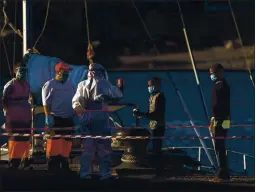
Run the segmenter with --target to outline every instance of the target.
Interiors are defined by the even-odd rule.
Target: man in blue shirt
[[[73,117],[72,99],[75,93],[75,90],[72,84],[71,80],[67,79],[69,78],[69,72],[73,69],[66,64],[62,62],[60,62],[55,65],[55,70],[56,74],[55,78],[46,82],[42,89],[42,100],[44,108],[45,114],[45,125],[51,130],[52,127],[60,128],[69,127],[69,128],[74,126]],[[72,141],[67,139],[59,138],[52,138],[50,137],[47,141],[46,154],[48,161],[48,171],[57,171],[61,164],[63,169],[69,171],[69,164],[68,160],[71,150],[72,145]],[[70,130],[55,130],[54,133],[60,135],[69,135],[73,132]]]

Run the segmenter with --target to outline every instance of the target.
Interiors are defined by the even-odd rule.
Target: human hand
[[[76,113],[78,116],[82,116],[85,112],[85,109],[81,106],[80,105],[78,106],[74,109]]]
[[[208,127],[210,132],[213,133],[214,131],[214,122],[215,118],[213,117],[212,116],[211,121],[209,127]]]
[[[137,117],[139,113],[138,109],[133,109],[133,116]]]
[[[49,128],[53,128],[52,127],[54,123],[54,119],[53,116],[49,115],[45,116],[45,126]]]

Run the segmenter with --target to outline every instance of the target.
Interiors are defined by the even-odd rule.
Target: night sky
[[[183,35],[181,22],[176,1],[170,2],[159,2],[157,3],[135,0],[138,10],[145,21],[150,32],[154,38],[154,42],[150,42],[137,13],[130,0],[124,2],[118,1],[88,1],[88,15],[91,41],[100,41],[100,45],[95,50],[100,61],[106,63],[107,68],[117,67],[119,63],[117,59],[117,55],[123,55],[127,47],[131,50],[131,55],[137,55],[146,50],[152,48],[152,43],[156,43],[161,52],[178,52],[187,50]],[[36,48],[44,55],[53,56],[58,57],[69,63],[80,64],[86,64],[87,38],[84,5],[84,1],[74,0],[51,0],[46,28]],[[184,14],[185,21],[191,44],[194,50],[206,49],[210,47],[223,45],[224,41],[237,38],[234,24],[232,21],[230,10],[218,11],[206,11],[204,1],[194,1],[189,3],[187,2],[181,3],[181,7]],[[242,37],[245,45],[250,45],[254,44],[254,0],[242,0],[233,2],[233,7],[236,15]],[[45,17],[47,5],[47,0],[42,1],[34,1],[30,3],[29,18],[29,46],[33,45],[38,37],[42,29]],[[21,60],[22,56],[22,42],[20,37],[16,36],[16,40],[14,42],[14,35],[9,35],[4,38],[6,45],[10,64]],[[15,2],[17,2],[16,7],[16,27],[22,31],[22,12],[21,1],[12,0],[7,3],[6,11],[11,23],[15,24]],[[1,40],[1,73],[5,74],[8,73],[7,62],[2,42]],[[208,0],[211,5],[216,6],[228,6],[227,1],[211,3],[212,0]],[[164,42],[168,41],[176,45],[173,47],[167,47]],[[16,43],[15,50],[15,60],[13,55],[14,43]],[[1,28],[3,25],[3,18],[1,14]]]

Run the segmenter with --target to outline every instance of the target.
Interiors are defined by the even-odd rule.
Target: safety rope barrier
[[[193,126],[184,126],[174,125],[172,126],[166,126],[166,128],[171,129],[183,128],[187,129],[194,128],[208,128],[209,125]],[[29,131],[27,130],[43,130],[47,131],[50,129],[46,128],[10,128],[12,129],[5,128],[4,130],[9,131],[18,130],[22,131],[23,130]],[[139,126],[129,126],[125,127],[108,127],[111,129],[150,129],[149,127]],[[255,127],[255,125],[253,124],[238,124],[237,125],[233,125],[229,126],[232,128],[237,127],[235,128]],[[54,131],[55,130],[64,130],[62,131],[71,130],[75,130],[79,128],[71,127],[65,127],[63,128],[51,128],[50,130]]]
[[[186,140],[190,140],[201,139],[205,140],[210,139],[252,139],[255,137],[253,136],[233,136],[221,137],[217,137],[199,136],[201,137],[193,136],[165,136],[161,137],[141,136],[102,136],[82,135],[61,135],[41,134],[30,134],[10,133],[2,133],[0,136],[5,136],[24,137],[28,137],[32,136],[37,137],[43,137],[47,136],[55,138],[64,138],[83,139],[126,139],[150,139],[168,139],[175,140],[173,139]]]

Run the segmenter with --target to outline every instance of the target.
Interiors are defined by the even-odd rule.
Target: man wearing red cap
[[[69,77],[69,73],[73,68],[62,62],[60,62],[55,65],[55,71],[56,73],[55,78],[46,82],[42,89],[42,100],[44,108],[45,114],[45,124],[51,131],[52,127],[60,128],[69,127],[69,128],[74,126],[73,118],[72,99],[75,93],[75,90]],[[58,171],[61,167],[65,170],[69,171],[69,164],[68,160],[71,150],[72,145],[72,141],[67,139],[59,138],[52,138],[50,137],[47,141],[46,154],[48,161],[48,171]],[[73,131],[67,130],[56,130],[53,134],[64,135],[69,135]]]

